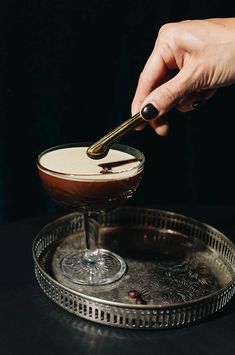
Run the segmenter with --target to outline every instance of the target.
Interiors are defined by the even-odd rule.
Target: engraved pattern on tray
[[[70,312],[82,317],[96,322],[119,327],[138,329],[150,329],[176,327],[197,322],[213,314],[223,307],[234,296],[235,280],[235,251],[233,243],[221,233],[212,227],[187,217],[170,212],[151,209],[136,208],[128,206],[105,214],[101,222],[100,246],[115,251],[124,257],[128,266],[127,274],[116,283],[104,286],[84,286],[72,284],[58,272],[58,265],[67,248],[79,249],[83,247],[80,239],[82,223],[80,214],[74,213],[61,218],[47,225],[36,237],[33,248],[36,275],[39,283],[44,292],[55,302]],[[138,305],[128,298],[128,292],[131,288],[139,291],[147,305]]]

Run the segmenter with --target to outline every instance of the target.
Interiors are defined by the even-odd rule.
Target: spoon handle
[[[129,131],[136,126],[140,124],[143,120],[142,116],[138,113],[133,116],[124,122],[106,135],[95,143],[90,146],[87,150],[87,154],[90,158],[95,159],[100,159],[106,156],[108,153],[110,145],[111,145],[118,140],[118,139]]]

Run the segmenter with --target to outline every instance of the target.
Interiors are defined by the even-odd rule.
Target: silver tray
[[[213,227],[191,218],[167,211],[126,206],[103,215],[100,221],[101,229],[98,246],[114,251],[125,259],[127,266],[127,271],[124,277],[117,282],[104,286],[84,286],[72,284],[58,272],[58,266],[67,248],[83,249],[81,234],[82,224],[82,216],[78,213],[71,213],[48,224],[37,235],[33,244],[33,253],[36,277],[41,288],[50,299],[66,310],[80,317],[99,323],[116,327],[135,329],[149,329],[172,328],[188,325],[198,322],[214,314],[226,305],[235,293],[235,248],[233,243],[224,235]],[[147,304],[135,304],[133,300],[128,297],[128,292],[133,289],[139,292]]]

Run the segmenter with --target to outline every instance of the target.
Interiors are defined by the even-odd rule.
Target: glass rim
[[[85,178],[100,176],[100,173],[93,173],[86,174],[76,173],[74,174],[55,171],[51,169],[44,167],[40,162],[40,158],[41,160],[42,156],[49,152],[57,150],[66,148],[81,147],[87,147],[87,148],[95,142],[83,141],[85,142],[77,142],[58,145],[53,146],[44,150],[40,153],[39,153],[37,157],[36,164],[39,170],[44,171],[50,174],[51,175],[63,177],[78,178],[78,177]],[[141,151],[134,147],[124,144],[120,144],[116,143],[112,145],[110,149],[114,148],[116,150],[124,151],[120,149],[126,148],[131,151],[132,150],[136,153],[138,154],[137,160],[138,158],[139,165],[127,169],[119,170],[121,171],[112,172],[112,175],[118,175],[126,172],[131,171],[137,170],[137,173],[143,169],[145,158],[144,154]],[[102,181],[105,180],[105,176],[102,180]],[[107,178],[107,180],[111,180],[109,179]],[[97,161],[99,161],[98,158]]]

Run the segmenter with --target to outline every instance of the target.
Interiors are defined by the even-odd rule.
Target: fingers
[[[169,124],[168,120],[166,116],[163,116],[156,120],[151,121],[150,124],[158,135],[162,136],[166,136],[168,134],[169,130]]]
[[[142,117],[146,120],[150,120],[158,118],[164,115],[174,107],[182,100],[184,96],[188,95],[191,85],[191,73],[190,68],[184,67],[180,72],[171,79],[158,87],[154,90],[145,98],[143,102],[140,110]]]
[[[136,131],[140,131],[144,129],[147,123],[145,122],[140,124],[133,129]]]
[[[141,106],[148,95],[158,86],[163,82],[165,77],[167,74],[167,69],[161,57],[153,52],[149,58],[140,76],[134,98],[132,104],[132,115],[133,115],[140,111]]]
[[[186,69],[184,68],[176,75],[172,78],[155,89],[150,91],[149,95],[140,100],[136,99],[133,102],[133,112],[140,111],[143,118],[150,123],[150,125],[154,128],[156,133],[163,136],[167,135],[169,130],[169,125],[167,119],[161,120],[159,119],[163,116],[180,102],[187,93],[187,91],[190,86],[191,81],[189,80],[191,73],[187,66]],[[137,98],[139,94],[144,95],[147,91],[152,89],[146,84],[142,85],[141,80],[137,92]],[[142,130],[144,127],[144,125],[140,125],[136,130]],[[139,103],[143,100],[142,104]],[[164,71],[164,75],[166,74]]]
[[[207,100],[208,100],[215,94],[216,90],[217,89],[213,89],[202,91],[198,93],[193,93],[186,96],[182,98],[176,106],[177,109],[182,112],[188,112],[196,109],[205,104]],[[150,120],[149,123],[153,128],[158,135],[163,136],[167,135],[169,131],[169,124],[168,120],[166,116],[162,116],[155,119]],[[144,123],[135,128],[138,130],[142,130],[146,125],[146,123]]]
[[[198,107],[204,103],[216,93],[214,89],[226,83],[231,83],[230,79],[228,79],[225,61],[221,57],[221,52],[225,47],[224,36],[220,37],[220,42],[216,40],[218,29],[214,24],[208,21],[199,20],[167,24],[160,29],[153,52],[149,58],[140,77],[132,105],[132,114],[140,112],[144,120],[150,124],[158,134],[163,135],[167,134],[169,127],[167,120],[162,118],[174,107],[183,112],[188,112]],[[136,129],[141,130],[146,125],[142,124]],[[226,39],[229,33],[221,27],[225,31]],[[229,64],[231,61],[231,56],[229,56]],[[202,29],[203,24],[206,30]],[[174,76],[171,75],[173,70]]]
[[[202,91],[198,93],[194,93],[184,96],[179,102],[176,106],[177,109],[182,112],[188,112],[196,109],[205,104],[207,100],[208,100],[215,94],[216,90],[217,89],[213,89]],[[159,113],[156,118],[149,121],[149,123],[153,128],[157,134],[161,136],[165,136],[168,134],[169,130],[169,123],[166,117],[167,116],[163,116],[159,117]],[[142,130],[145,126],[145,124],[141,125],[138,130]]]
[[[158,135],[162,136],[166,136],[168,134],[169,130],[169,124],[168,120],[166,116],[162,117],[158,118],[160,119],[150,121],[149,124],[155,131]],[[144,129],[147,123],[145,122],[143,123],[142,123],[136,127],[135,128],[136,131],[140,131]]]
[[[162,26],[157,37],[153,51],[148,59],[140,76],[134,98],[132,104],[132,113],[133,115],[140,111],[147,97],[156,89],[161,85],[167,82],[175,76],[182,68],[184,60],[183,52],[177,44],[180,36],[175,36],[176,29],[170,25],[167,26]]]

